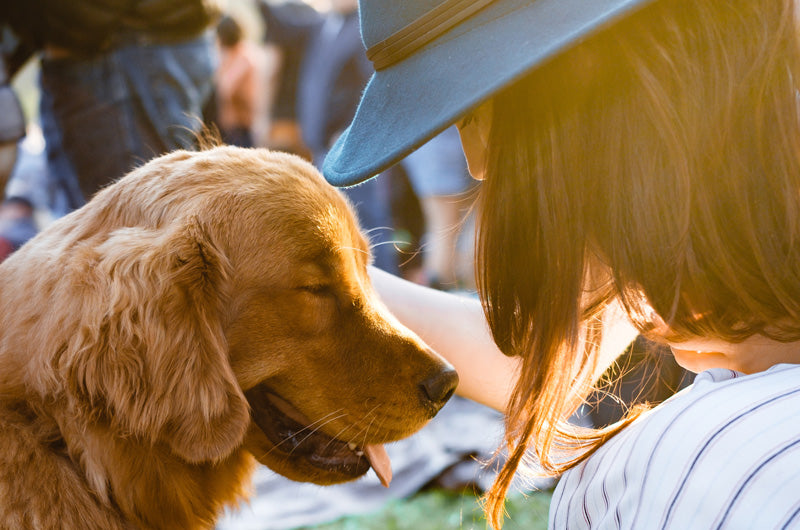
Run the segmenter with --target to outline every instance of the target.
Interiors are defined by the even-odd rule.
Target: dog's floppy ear
[[[241,443],[249,423],[249,408],[229,363],[227,346],[220,318],[225,306],[230,265],[195,218],[163,229],[126,228],[115,231],[103,243],[84,251],[84,278],[82,290],[87,291],[82,311],[81,330],[67,349],[66,377],[77,404],[95,419],[108,421],[122,433],[169,445],[174,453],[192,463],[224,458]]]

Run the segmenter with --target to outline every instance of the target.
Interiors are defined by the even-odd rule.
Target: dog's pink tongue
[[[364,447],[364,451],[372,467],[383,486],[388,488],[392,478],[392,472],[390,459],[383,445],[378,444],[376,445],[367,445]]]

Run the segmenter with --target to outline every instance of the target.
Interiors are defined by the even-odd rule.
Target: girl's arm
[[[497,347],[492,338],[480,303],[477,299],[455,295],[421,286],[372,267],[370,273],[373,285],[385,304],[398,320],[422,338],[427,344],[451,363],[460,375],[457,394],[504,412],[515,385],[522,362],[521,358],[505,356]],[[635,338],[638,332],[625,317],[624,312],[618,304],[613,304],[606,313],[605,332],[593,379],[597,380]]]
[[[493,341],[479,301],[470,297],[458,296],[418,285],[372,267],[370,273],[374,287],[390,311],[406,326],[422,338],[427,344],[451,363],[459,373],[459,385],[456,391],[462,396],[504,412],[516,381],[521,359],[508,357],[501,353]]]

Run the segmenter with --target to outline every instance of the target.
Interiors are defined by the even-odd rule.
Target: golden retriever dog
[[[386,485],[392,474],[383,444],[412,434],[436,414],[458,384],[454,370],[391,316],[378,301],[367,276],[369,248],[345,199],[310,165],[297,157],[261,150],[221,147],[199,152],[176,152],[153,160],[97,194],[86,206],[53,224],[0,265],[0,529],[210,528],[223,508],[246,500],[255,460],[292,479],[325,485],[356,479],[372,467]]]

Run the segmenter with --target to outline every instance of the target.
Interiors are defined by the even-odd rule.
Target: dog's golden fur
[[[414,335],[396,322],[377,301],[367,278],[368,247],[345,200],[310,165],[295,157],[265,151],[221,147],[197,153],[177,152],[154,160],[102,191],[88,205],[55,223],[0,265],[0,529],[210,528],[223,507],[246,499],[255,459],[293,479],[327,484],[355,479],[369,468],[341,448],[388,442],[413,433],[435,414],[456,383],[448,367]],[[308,421],[306,435],[321,437],[314,447],[290,430],[300,420]],[[274,418],[284,418],[281,433],[270,433]],[[436,380],[434,392],[420,390],[423,381]],[[332,444],[339,448],[321,458],[317,453]]]

